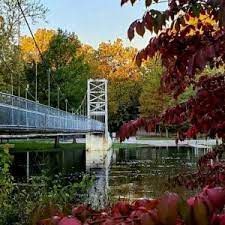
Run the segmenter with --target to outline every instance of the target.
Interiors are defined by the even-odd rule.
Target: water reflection
[[[133,200],[131,199],[144,198],[153,198],[161,196],[166,191],[173,191],[181,194],[185,197],[195,194],[180,187],[171,187],[167,182],[169,176],[173,176],[182,173],[195,170],[197,159],[206,152],[202,149],[196,149],[185,147],[176,148],[176,147],[140,147],[131,149],[127,148],[114,149],[112,157],[110,152],[108,159],[112,159],[111,167],[107,165],[105,169],[97,170],[92,171],[96,174],[96,182],[94,186],[90,191],[90,203],[95,202],[97,206],[105,204],[106,197],[116,200],[123,198]],[[14,162],[12,168],[12,173],[17,182],[26,179],[28,166],[29,166],[29,176],[40,175],[42,170],[46,169],[51,170],[54,175],[64,170],[74,173],[78,172],[85,171],[85,149],[76,150],[58,150],[34,152],[29,152],[29,162],[27,165],[27,152],[11,152],[14,157]],[[107,193],[106,189],[109,189]]]
[[[13,157],[13,163],[11,167],[11,173],[15,178],[16,182],[20,182],[24,181],[28,179],[32,176],[37,176],[42,174],[42,171],[47,170],[53,175],[63,171],[70,173],[81,172],[85,171],[85,153],[84,149],[66,150],[61,150],[53,149],[55,150],[37,151],[12,151],[10,152]]]
[[[127,199],[146,198],[153,198],[161,196],[166,191],[174,191],[179,193],[186,197],[194,193],[183,188],[172,187],[167,183],[168,177],[173,176],[179,173],[183,173],[188,171],[192,171],[196,169],[196,160],[205,152],[202,150],[197,150],[192,148],[184,147],[177,148],[175,147],[145,147],[143,148],[126,149],[126,148],[115,149],[113,155],[113,160],[109,177],[110,195],[115,199],[119,199],[123,198]]]

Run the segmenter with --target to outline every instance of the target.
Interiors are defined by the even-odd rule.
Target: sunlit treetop
[[[98,70],[102,72],[106,78],[110,80],[113,79],[120,79],[122,80],[127,79],[138,80],[140,75],[139,73],[139,69],[135,63],[134,60],[137,53],[137,49],[129,47],[131,48],[124,47],[123,43],[121,39],[117,39],[115,42],[111,43],[102,43],[100,44],[97,52],[97,56],[96,56],[99,63],[99,67]]]
[[[31,61],[39,62],[41,59],[40,53],[39,53],[37,48],[32,37],[28,36],[23,36],[20,41],[20,47],[22,54],[23,59],[27,62],[33,62]],[[57,32],[53,30],[42,29],[38,29],[34,35],[34,37],[36,41],[41,52],[41,53],[45,52],[48,48],[53,36],[57,34]]]

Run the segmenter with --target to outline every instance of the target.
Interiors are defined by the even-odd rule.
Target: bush
[[[12,159],[6,147],[5,149],[0,149],[0,225],[26,225],[35,224],[40,220],[49,216],[61,213],[67,213],[72,205],[85,201],[87,197],[88,189],[93,185],[94,177],[89,175],[81,174],[79,176],[71,174],[63,174],[63,173],[51,176],[47,171],[43,171],[42,175],[38,177],[32,177],[31,182],[26,184],[15,185],[9,171]]]

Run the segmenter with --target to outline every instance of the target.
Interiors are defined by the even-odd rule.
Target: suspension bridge
[[[0,92],[0,139],[31,138],[44,137],[54,137],[56,142],[55,143],[59,141],[59,137],[63,136],[81,134],[81,133],[86,135],[86,168],[101,167],[107,163],[107,156],[111,154],[111,151],[107,151],[111,148],[112,143],[108,133],[108,105],[107,84],[107,80],[103,79],[94,80],[90,79],[87,83],[87,92],[81,104],[74,114],[72,113],[38,103],[37,101],[33,101],[6,93]]]
[[[103,79],[101,80],[88,80],[87,92],[81,104],[74,114],[72,113],[35,102],[28,99],[5,93],[0,92],[0,132],[13,134],[22,133],[55,133],[61,133],[65,134],[76,133],[103,133],[108,132],[107,117],[108,119],[107,102],[107,81]]]
[[[0,55],[0,59],[5,65],[11,74],[11,94],[0,92],[0,140],[5,139],[46,137],[55,137],[55,143],[59,142],[59,137],[63,136],[79,134],[86,134],[86,167],[92,167],[105,165],[108,153],[111,148],[112,142],[108,132],[108,105],[107,84],[107,80],[103,79],[99,79],[95,80],[91,79],[87,81],[87,92],[81,104],[74,114],[67,111],[68,100],[61,91],[60,87],[56,82],[58,93],[58,108],[50,107],[51,89],[51,79],[55,80],[51,73],[51,69],[48,70],[48,105],[40,104],[37,100],[38,86],[37,69],[35,75],[35,101],[27,100],[28,86],[26,89],[26,98],[14,95],[13,78],[17,76],[4,59],[4,55]],[[45,60],[34,36],[23,9],[19,0],[17,2],[18,8],[23,16],[41,60],[46,65],[48,65]],[[66,107],[66,111],[59,110],[59,91],[64,96]],[[19,79],[18,93],[20,93],[20,81]]]

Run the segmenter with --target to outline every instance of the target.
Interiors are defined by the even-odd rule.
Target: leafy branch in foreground
[[[192,197],[186,201],[181,198],[176,194],[172,193],[167,193],[159,199],[153,200],[149,200],[145,199],[136,201],[131,203],[127,202],[119,202],[111,207],[99,211],[95,211],[88,206],[83,205],[73,208],[70,214],[66,214],[59,216],[54,216],[40,221],[39,225],[89,225],[93,224],[100,225],[126,225],[130,224],[141,225],[211,225],[223,225],[225,221],[225,215],[222,211],[225,203],[225,190],[219,187],[217,188],[205,188],[201,193],[194,197]]]
[[[122,141],[131,134],[134,134],[141,124],[147,128],[153,127],[155,123],[161,123],[176,125],[190,124],[189,128],[179,130],[179,139],[182,140],[187,137],[191,137],[195,138],[198,133],[203,133],[211,137],[215,137],[216,133],[219,137],[224,138],[225,130],[225,124],[224,120],[225,114],[225,81],[225,74],[219,74],[215,76],[204,76],[203,72],[206,67],[217,68],[224,64],[225,56],[225,32],[224,28],[225,20],[225,4],[223,0],[214,1],[210,0],[201,0],[197,1],[187,0],[172,0],[168,2],[168,6],[164,11],[155,10],[150,7],[153,3],[157,4],[159,1],[151,1],[145,0],[146,7],[146,12],[142,19],[134,21],[131,25],[128,31],[128,37],[132,40],[136,33],[143,36],[146,30],[156,34],[156,36],[152,37],[145,49],[141,50],[136,57],[137,64],[140,65],[143,61],[153,57],[157,54],[161,54],[162,63],[165,68],[161,81],[164,90],[171,92],[176,98],[191,86],[196,90],[196,95],[192,97],[189,101],[180,104],[173,108],[167,110],[164,114],[152,121],[145,119],[139,119],[124,125],[120,131],[120,137]],[[121,0],[122,5],[129,2],[134,4],[137,0]]]

